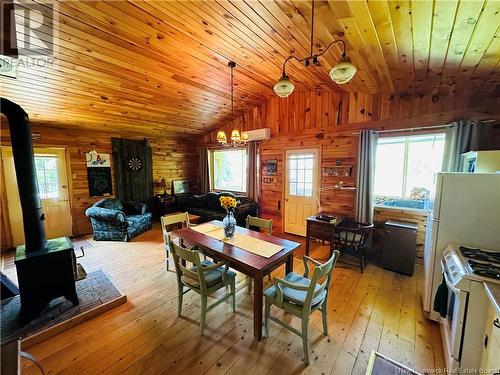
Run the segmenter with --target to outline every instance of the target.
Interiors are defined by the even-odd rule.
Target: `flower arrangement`
[[[220,203],[223,208],[228,212],[234,208],[236,207],[237,203],[236,199],[229,196],[221,196],[220,199]]]

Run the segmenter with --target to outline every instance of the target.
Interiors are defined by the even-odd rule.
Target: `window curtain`
[[[473,123],[472,121],[459,121],[454,123],[446,129],[446,137],[444,155],[443,166],[442,170],[445,172],[461,172],[463,167],[461,158],[461,154],[466,152],[487,149],[492,140],[492,127],[485,124],[478,125]]]
[[[247,150],[248,154],[248,177],[247,196],[257,202],[258,202],[258,196],[259,192],[258,183],[258,148],[256,142],[249,142]]]
[[[369,130],[361,130],[359,137],[358,159],[357,178],[357,190],[355,206],[355,210],[356,220],[362,222],[373,222],[373,211],[374,207],[373,203],[375,172],[375,166],[376,148],[378,139],[378,135],[376,132]]]
[[[444,154],[443,166],[442,170],[445,172],[457,172],[461,171],[461,154],[468,151],[472,136],[472,129],[473,127],[472,122],[462,121],[458,121],[446,129],[445,147]]]
[[[207,147],[202,147],[200,153],[200,164],[199,168],[200,174],[200,193],[205,194],[210,191],[209,170],[209,151]]]

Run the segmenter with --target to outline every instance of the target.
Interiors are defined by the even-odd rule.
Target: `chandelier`
[[[248,134],[244,132],[240,135],[239,130],[233,129],[231,133],[231,137],[230,139],[231,143],[228,143],[226,135],[224,131],[218,131],[217,136],[217,142],[221,145],[229,145],[235,147],[242,146],[248,142]],[[233,86],[234,76],[233,70],[236,66],[236,63],[233,61],[229,61],[228,65],[230,69],[230,87],[231,109],[231,122],[234,117],[234,84]]]
[[[336,83],[340,85],[349,82],[354,76],[357,71],[356,67],[351,63],[351,59],[346,54],[344,41],[339,39],[333,40],[324,51],[314,54],[313,49],[314,21],[314,9],[315,1],[312,0],[311,32],[310,41],[310,55],[302,59],[292,55],[286,58],[283,64],[282,71],[282,76],[274,86],[273,90],[279,97],[287,97],[294,91],[294,85],[287,75],[285,70],[287,62],[293,59],[301,63],[303,62],[307,68],[311,62],[315,65],[319,65],[319,61],[318,58],[323,55],[329,50],[331,46],[337,43],[341,44],[342,48],[342,54],[338,63],[333,67],[329,73],[330,78]]]

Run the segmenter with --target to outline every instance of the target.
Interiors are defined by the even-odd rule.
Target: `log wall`
[[[64,147],[68,149],[70,170],[68,171],[70,188],[70,197],[73,225],[73,234],[78,235],[91,233],[90,223],[85,214],[85,210],[102,197],[90,197],[88,189],[87,172],[84,154],[94,147],[98,152],[112,154],[111,145],[111,137],[121,137],[134,139],[133,136],[96,131],[92,132],[47,127],[39,124],[32,124],[32,131],[41,134],[41,141],[34,142],[34,146],[47,147]],[[169,187],[172,180],[183,178],[196,179],[198,164],[198,157],[196,143],[175,140],[167,138],[156,137],[150,140],[153,150],[153,174],[155,193],[161,193],[164,189],[158,184],[161,177],[165,178]],[[5,198],[2,194],[1,215],[1,248],[10,247],[10,235],[8,227],[8,217],[5,213]],[[5,122],[2,123],[1,144],[5,146],[11,144]],[[115,187],[115,181],[113,176],[113,190]]]

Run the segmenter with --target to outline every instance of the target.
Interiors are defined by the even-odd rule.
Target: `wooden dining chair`
[[[214,263],[208,260],[200,261],[200,253],[196,250],[184,248],[174,243],[170,239],[170,244],[176,270],[178,285],[178,317],[182,312],[183,295],[191,289],[201,296],[201,306],[200,335],[203,335],[206,321],[206,314],[215,307],[232,296],[232,306],[233,314],[235,311],[235,279],[236,273],[230,270],[228,264],[223,262],[218,263]],[[207,301],[209,295],[226,286],[230,286],[230,292],[226,294],[208,307]],[[187,261],[193,265],[189,268],[184,265]]]
[[[272,228],[273,222],[271,218],[270,220],[252,216],[248,215],[246,219],[246,227],[247,229],[258,228],[259,230],[263,230],[262,229],[266,230],[268,235],[272,235]],[[252,281],[251,277],[248,277],[248,290],[250,294],[252,287]],[[269,274],[267,279],[271,280],[271,274]]]
[[[266,230],[268,235],[272,235],[272,229],[273,221],[257,217],[255,217],[248,215],[246,219],[246,228],[248,229],[257,228]]]
[[[303,276],[293,272],[289,273],[283,278],[274,278],[274,285],[264,291],[265,301],[265,313],[264,324],[265,336],[269,337],[269,328],[268,321],[269,319],[288,329],[302,338],[303,342],[304,360],[305,364],[309,365],[309,318],[312,312],[319,310],[322,312],[323,335],[328,336],[328,298],[329,288],[334,268],[340,252],[335,249],[330,258],[323,264],[305,255],[303,259],[305,271]],[[281,320],[270,315],[272,304],[295,316],[302,320],[301,331],[298,330]],[[310,262],[315,266],[311,277]]]
[[[169,228],[174,225],[180,225],[183,227],[190,227],[191,225],[189,221],[189,215],[187,211],[182,213],[165,215],[160,217],[161,223],[161,227],[163,235],[165,255],[166,255],[166,266],[167,272],[169,269],[169,252],[171,251],[169,243],[171,239]]]
[[[359,259],[359,264],[362,274],[366,263],[366,257],[365,250],[368,239],[374,227],[374,223],[363,223],[348,219],[344,219],[340,224],[336,226],[332,232],[331,251],[335,249],[339,250],[343,253],[351,254]]]

